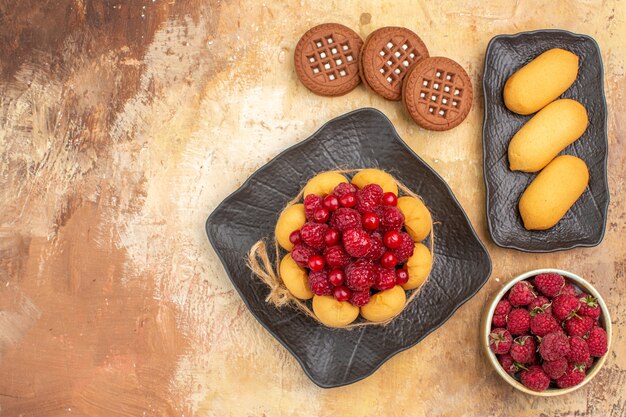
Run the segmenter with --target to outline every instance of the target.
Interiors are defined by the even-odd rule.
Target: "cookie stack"
[[[364,43],[356,32],[340,24],[331,23],[316,26],[305,33],[296,46],[294,59],[297,76],[307,88],[318,95],[337,96],[345,94],[353,89],[363,80],[370,90],[389,100],[402,101],[408,113],[415,122],[425,129],[440,131],[452,129],[464,120],[472,107],[473,92],[470,78],[462,67],[453,60],[443,57],[430,57],[427,47],[417,34],[408,29],[400,27],[383,27],[371,33]]]

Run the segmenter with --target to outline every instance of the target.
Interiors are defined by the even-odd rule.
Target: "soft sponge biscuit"
[[[363,169],[356,173],[352,179],[352,183],[358,187],[362,188],[369,184],[376,184],[380,185],[384,192],[391,192],[397,195],[398,193],[398,188],[395,179],[391,175],[384,171],[370,168],[371,169]]]
[[[507,81],[504,88],[504,101],[507,108],[515,113],[526,115],[536,112],[557,98],[571,86],[577,77],[579,59],[577,55],[562,49],[556,48],[544,52],[512,75]]]
[[[524,192],[521,197],[519,203],[520,212],[525,228],[529,230],[543,230],[554,227],[582,194],[587,186],[589,178],[588,169],[584,161],[574,156],[564,155],[556,158],[541,171]]]
[[[373,322],[382,322],[392,318],[401,312],[406,302],[406,294],[404,289],[401,286],[397,285],[392,288],[387,290],[381,291],[373,295],[368,303],[361,308],[361,315],[366,319]]]
[[[290,242],[289,237],[292,232],[301,228],[306,222],[305,212],[303,204],[294,204],[284,209],[280,215],[276,224],[275,233],[276,240],[282,248],[288,251],[292,250],[294,245]]]
[[[405,220],[405,227],[412,239],[416,242],[422,241],[430,232],[432,228],[432,218],[429,211],[420,199],[408,196],[403,196],[398,199],[397,206],[404,216]]]
[[[508,152],[510,169],[527,172],[535,172],[541,170],[565,148],[579,138],[585,132],[588,122],[587,110],[578,102],[570,99],[560,99],[549,104],[541,110],[516,133],[509,144]]]
[[[331,327],[343,327],[348,325],[354,321],[359,315],[359,308],[346,301],[338,301],[332,296],[322,296],[314,295],[312,303],[313,311],[317,318],[325,325]]]
[[[314,194],[324,198],[327,195],[332,193],[334,189],[339,183],[348,182],[347,178],[338,172],[334,171],[327,171],[319,174],[310,179],[304,188],[303,195],[306,196],[310,194]]]
[[[299,299],[306,300],[313,297],[313,293],[310,288],[308,282],[308,275],[306,270],[298,265],[292,258],[289,252],[281,261],[279,268],[280,276],[283,282],[292,295]]]
[[[414,247],[414,254],[410,257],[406,263],[409,279],[402,287],[406,290],[414,289],[420,287],[426,280],[432,268],[433,257],[431,253],[427,247],[421,243],[416,243]]]

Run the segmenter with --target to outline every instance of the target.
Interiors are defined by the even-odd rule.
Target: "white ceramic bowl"
[[[584,279],[577,275],[564,270],[554,269],[538,269],[521,274],[510,281],[496,294],[488,305],[483,317],[481,332],[481,342],[483,350],[492,366],[501,377],[508,383],[519,390],[532,395],[548,397],[566,394],[575,391],[591,381],[603,366],[610,351],[612,335],[612,331],[610,315],[607,307],[602,297],[594,287]],[[491,328],[491,323],[494,311],[497,304],[504,295],[517,283],[543,273],[549,273],[551,272],[560,274],[584,291],[597,298],[602,313],[600,318],[600,322],[607,334],[607,342],[608,348],[607,353],[600,358],[598,358],[581,383],[575,386],[561,389],[557,388],[549,388],[545,391],[539,392],[531,390],[518,381],[503,369],[498,361],[496,356],[489,347],[489,335]]]

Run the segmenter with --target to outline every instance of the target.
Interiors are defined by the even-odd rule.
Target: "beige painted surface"
[[[626,416],[626,268],[625,161],[626,109],[626,4],[623,0],[535,1],[285,1],[99,1],[65,0],[46,6],[34,0],[0,8],[0,318],[0,416],[100,415],[105,416],[486,416]],[[364,106],[379,108],[392,120],[403,139],[449,183],[493,257],[493,275],[484,288],[437,331],[415,347],[394,357],[371,377],[345,388],[322,390],[311,383],[290,354],[253,319],[234,290],[203,232],[207,215],[258,168],[283,149],[307,137],[328,119]],[[600,247],[550,254],[528,254],[495,247],[486,230],[481,146],[482,94],[479,89],[485,49],[492,36],[541,28],[562,28],[593,36],[602,48],[609,113],[609,175],[611,199],[606,237]],[[591,280],[605,297],[614,319],[614,345],[604,369],[590,385],[570,396],[542,400],[516,392],[490,370],[478,347],[479,318],[485,303],[508,278],[540,266],[568,269]],[[464,66],[472,78],[476,92],[472,111],[461,126],[444,134],[424,131],[409,120],[400,104],[385,101],[360,87],[342,98],[315,97],[296,80],[292,63],[292,51],[300,35],[313,25],[335,20],[355,29],[363,38],[380,26],[401,25],[417,31],[434,55],[450,56]]]

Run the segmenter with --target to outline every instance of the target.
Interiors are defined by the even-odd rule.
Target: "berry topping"
[[[348,193],[344,195],[339,198],[340,205],[345,208],[351,208],[355,206],[357,202],[357,198],[356,193],[351,192],[353,193]]]
[[[387,248],[394,249],[398,248],[402,242],[402,238],[400,233],[396,230],[393,230],[386,232],[383,237],[383,240],[384,244]]]
[[[501,328],[493,329],[489,335],[489,345],[491,350],[496,354],[504,354],[508,353],[512,345],[513,340],[512,336],[508,330]]]
[[[324,235],[324,241],[327,247],[328,246],[333,246],[339,243],[341,236],[338,230],[333,228],[329,228]]]
[[[385,252],[385,247],[379,233],[376,232],[371,234],[371,241],[372,245],[369,251],[365,256],[368,260],[374,261],[380,259]]]
[[[574,285],[568,282],[564,285],[559,294],[560,295],[570,295],[577,296],[578,292],[578,291]]]
[[[401,230],[404,223],[404,216],[398,208],[394,207],[381,207],[378,211],[381,217],[381,221],[380,225],[381,229],[385,231],[392,230]]]
[[[327,264],[329,268],[335,269],[339,269],[343,268],[348,265],[351,261],[351,257],[344,249],[340,244],[335,246],[327,247],[324,251],[324,257]],[[293,258],[293,251],[292,256]]]
[[[322,208],[322,198],[314,194],[310,194],[304,197],[304,207],[306,219],[309,221],[314,221],[314,213],[316,209]]]
[[[385,192],[383,195],[382,203],[386,206],[397,206],[397,197],[395,193],[391,192]]]
[[[569,352],[570,347],[567,336],[563,332],[559,331],[548,334],[542,338],[539,350],[541,357],[545,360],[551,361],[566,356]]]
[[[404,263],[413,255],[414,249],[414,243],[412,239],[408,233],[401,232],[401,243],[394,251],[396,254],[398,263],[400,264]]]
[[[368,212],[362,215],[362,224],[365,229],[372,231],[377,229],[380,223],[380,220],[377,214],[370,212]]]
[[[522,335],[527,334],[530,328],[530,314],[526,309],[518,308],[514,309],[509,313],[507,323],[507,330],[513,335]]]
[[[364,186],[361,190],[357,191],[357,197],[356,208],[360,213],[373,212],[377,207],[381,205],[384,192],[381,186],[377,184],[369,184]]]
[[[343,286],[338,286],[334,288],[333,293],[334,297],[339,301],[348,301],[350,298],[352,294],[350,290],[347,287]]]
[[[396,283],[396,275],[394,269],[378,268],[378,271],[375,283],[374,288],[378,290],[386,290],[394,287]]]
[[[337,185],[334,190],[333,193],[337,198],[340,198],[349,193],[353,193],[354,195],[357,191],[357,188],[353,185],[349,183],[346,182],[342,182]]]
[[[324,198],[322,203],[324,208],[325,208],[330,211],[334,211],[338,209],[340,205],[339,200],[337,196],[333,194],[329,194]]]
[[[325,265],[325,261],[323,257],[319,255],[314,255],[310,257],[309,258],[307,264],[309,268],[311,271],[318,272],[323,270]]]
[[[507,327],[507,315],[505,314],[501,314],[497,315],[494,315],[492,319],[492,323],[493,327]]]
[[[302,242],[299,229],[291,233],[289,237],[289,241],[294,245]]]
[[[309,274],[308,279],[311,290],[314,294],[319,295],[332,295],[332,286],[328,278],[328,274],[326,270],[323,270],[318,272],[312,271]]]
[[[409,279],[409,276],[407,268],[398,268],[400,269],[396,269],[395,273],[396,277],[396,284],[401,285],[403,285],[407,283]]]
[[[537,365],[533,365],[527,370],[522,370],[520,377],[523,384],[530,389],[536,391],[543,391],[547,389],[550,383],[550,378],[544,371],[541,366]]]
[[[535,277],[535,286],[544,296],[552,298],[557,296],[563,287],[565,283],[564,278],[560,275],[556,273],[547,273],[543,274],[540,274]]]
[[[308,261],[310,257],[317,254],[316,250],[305,244],[301,243],[299,244],[295,244],[293,249],[291,253],[292,259],[301,267],[308,267]]]
[[[356,210],[348,208],[340,208],[333,212],[330,222],[331,227],[335,228],[341,232],[351,228],[361,228],[361,216]]]
[[[551,314],[551,302],[544,296],[540,295],[533,299],[528,306],[528,310],[532,313],[534,311],[535,313],[544,312]]]
[[[395,267],[398,262],[398,260],[397,256],[394,252],[390,251],[386,251],[383,255],[380,260],[381,266],[384,268],[390,269]]]
[[[347,253],[354,257],[363,257],[368,253],[372,246],[371,239],[368,233],[361,229],[351,228],[353,229],[347,229],[343,234],[342,239],[345,249]]]
[[[352,295],[349,301],[354,305],[358,307],[361,307],[367,304],[370,300],[370,294],[369,290],[363,290],[365,291],[360,291],[352,292]]]
[[[343,270],[339,269],[334,269],[329,272],[328,277],[328,278],[332,285],[337,287],[343,285],[345,279],[345,275]]]
[[[329,227],[325,224],[309,222],[304,224],[300,230],[300,233],[302,241],[311,247],[315,249],[322,249],[324,246],[324,236]]]
[[[555,317],[560,320],[564,320],[570,317],[577,312],[580,304],[578,300],[575,296],[571,295],[565,295],[561,294],[553,299],[552,306],[552,311]]]
[[[532,286],[526,281],[521,281],[514,285],[510,291],[508,299],[512,306],[525,306],[531,303],[535,296],[532,290]]]
[[[345,271],[346,275],[346,284],[352,291],[360,291],[369,290],[374,285],[377,271],[375,267],[370,262],[363,260],[359,260],[347,266]]]
[[[328,209],[322,207],[315,210],[314,213],[313,218],[315,222],[320,223],[325,223],[329,220],[330,213]]]

